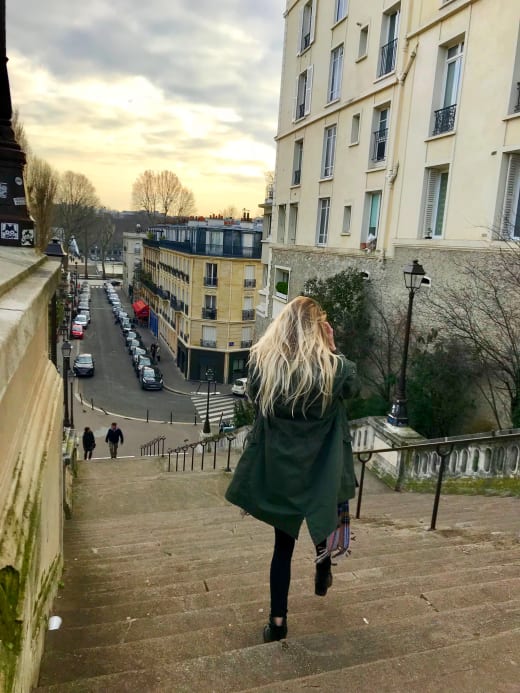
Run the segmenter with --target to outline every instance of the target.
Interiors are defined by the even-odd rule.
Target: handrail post
[[[232,440],[235,438],[233,437],[229,437],[227,436],[228,443],[228,447],[227,464],[225,471],[230,472],[231,471],[230,466],[230,456]]]
[[[430,528],[430,530],[435,530],[441,491],[442,484],[446,461],[453,451],[454,443],[448,444],[447,451],[444,447],[445,452],[442,452],[443,445],[438,445],[436,448],[436,452],[441,458],[438,477],[437,479],[436,490]]]
[[[214,438],[214,452],[213,467],[214,471],[216,469],[216,465],[217,445],[218,441],[219,443],[220,437],[221,436],[216,436],[218,437]]]
[[[180,450],[176,449],[174,451],[176,454],[176,472],[178,471],[178,467],[179,451]]]
[[[164,457],[164,448],[165,440],[165,436],[163,436],[162,439],[162,448],[161,457]]]
[[[171,470],[171,451],[172,450],[168,449],[168,472],[172,471]]]
[[[365,468],[366,464],[370,461],[372,454],[371,450],[364,452],[357,452],[358,459],[361,464],[361,474],[359,484],[357,504],[356,515],[356,519],[360,519],[360,514],[361,506],[364,484]],[[365,460],[363,456],[367,456]]]

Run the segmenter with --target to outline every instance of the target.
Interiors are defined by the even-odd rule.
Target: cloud
[[[274,169],[276,123],[277,119],[283,30],[283,0],[264,0],[260,3],[245,3],[241,0],[175,0],[150,0],[146,3],[98,0],[50,0],[44,3],[28,0],[24,3],[10,3],[7,12],[7,43],[13,107],[18,108],[33,150],[61,171],[72,169],[90,177],[104,205],[128,209],[132,183],[143,170],[173,170],[193,192],[203,215],[229,204],[254,209],[264,194],[264,171]]]

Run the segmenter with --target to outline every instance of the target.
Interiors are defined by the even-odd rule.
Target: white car
[[[85,329],[86,329],[88,325],[88,321],[87,316],[82,314],[78,314],[74,319],[75,323],[80,325]]]
[[[242,396],[246,396],[247,384],[247,378],[239,378],[234,381],[232,388],[232,393],[236,395]]]

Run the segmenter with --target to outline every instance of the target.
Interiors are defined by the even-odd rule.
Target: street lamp
[[[64,427],[70,427],[68,394],[68,374],[70,367],[70,357],[72,350],[72,346],[68,340],[67,340],[62,343],[61,349],[63,358],[64,396],[64,419],[63,423]]]
[[[408,420],[406,394],[406,372],[408,353],[413,301],[415,294],[420,288],[425,272],[422,266],[415,260],[403,269],[405,285],[409,292],[409,299],[405,331],[405,336],[402,360],[399,378],[396,393],[391,408],[390,412],[387,417],[387,422],[392,425],[401,427],[408,426]]]
[[[210,391],[211,383],[214,378],[214,373],[212,369],[208,368],[206,371],[205,375],[207,382],[207,397],[206,416],[205,421],[203,427],[203,434],[210,434],[211,430],[209,418],[209,407]]]

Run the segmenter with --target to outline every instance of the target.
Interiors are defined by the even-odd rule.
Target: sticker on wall
[[[21,177],[16,177],[15,179],[15,183],[20,186],[23,184],[23,181]]]
[[[3,182],[0,182],[0,199],[7,199],[8,187],[7,183]]]
[[[17,198],[13,198],[14,205],[17,206],[26,206],[26,198],[24,197],[19,197]]]
[[[34,229],[24,229],[22,232],[21,245],[24,246],[33,246],[34,244]]]
[[[0,222],[0,240],[8,240],[15,241],[19,240],[19,224],[16,223]]]

